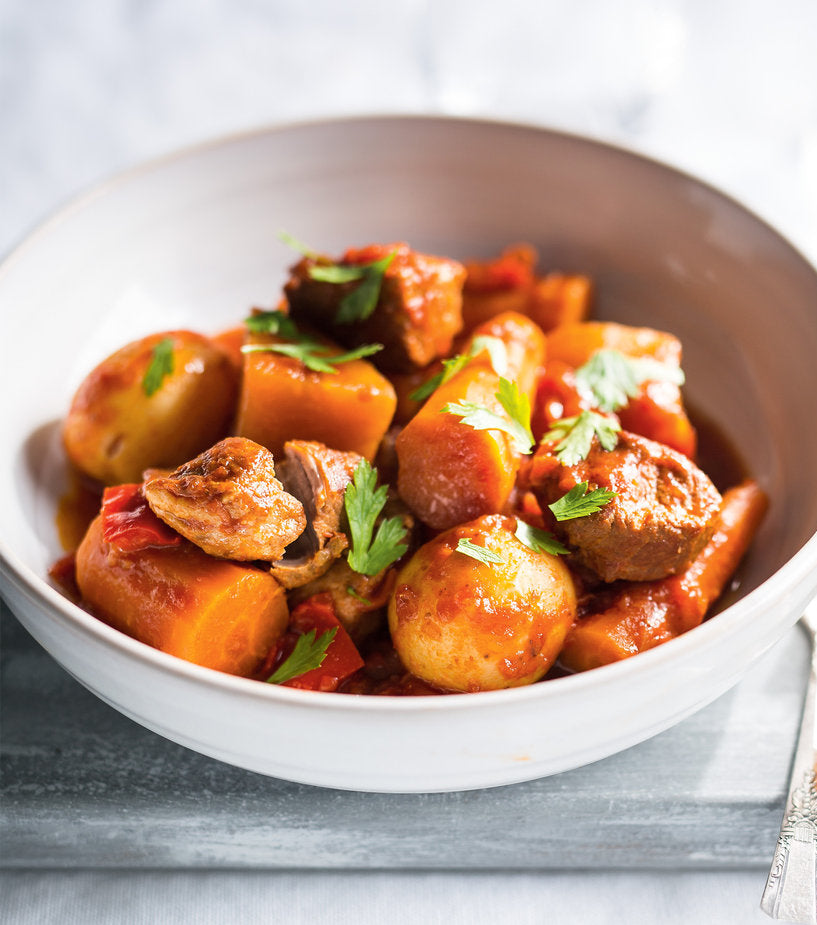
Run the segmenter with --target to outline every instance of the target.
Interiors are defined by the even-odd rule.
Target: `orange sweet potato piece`
[[[681,367],[681,343],[675,336],[669,333],[648,328],[628,326],[612,322],[584,322],[561,325],[547,333],[549,361],[560,360],[575,368],[582,366],[600,349],[612,349],[631,357],[647,357],[672,366]],[[643,383],[638,395],[618,412],[623,428],[630,431],[665,444],[691,458],[696,454],[697,436],[684,408],[680,389],[676,384],[665,381]]]
[[[529,295],[526,313],[547,333],[561,324],[583,322],[587,317],[591,308],[593,288],[590,278],[584,275],[553,272],[535,281]]]
[[[320,442],[333,449],[356,452],[371,460],[393,417],[396,405],[395,391],[389,381],[364,359],[337,364],[335,373],[321,373],[308,370],[300,360],[270,352],[245,353],[244,373],[235,430],[238,436],[246,437],[270,449],[276,457],[281,456],[286,441],[300,439]],[[257,334],[248,336],[249,343],[282,343],[281,337]],[[335,356],[344,350],[331,342],[322,340]]]
[[[500,415],[506,414],[496,398],[500,376],[493,368],[487,353],[482,352],[432,394],[426,403],[396,438],[396,450],[399,464],[398,489],[401,496],[420,519],[435,529],[445,529],[483,515],[501,511],[508,500],[520,463],[520,457],[508,435],[498,430],[475,430],[454,415],[441,411],[446,404],[466,401],[483,406]],[[530,395],[538,372],[544,359],[544,335],[532,321],[515,313],[507,313],[476,329],[474,335],[489,335],[502,339],[506,346],[508,366],[504,376],[518,384],[521,391]]]
[[[766,496],[754,482],[748,481],[725,492],[715,531],[708,543],[685,571],[677,575],[653,581],[624,583],[603,609],[579,619],[569,633],[560,658],[565,667],[575,671],[582,671],[626,658],[678,636],[701,623],[709,607],[722,592],[746,551],[768,506]]]
[[[188,541],[169,547],[151,547],[125,553],[103,540],[102,518],[94,519],[76,555],[76,578],[85,605],[109,625],[157,649],[202,666],[241,676],[251,676],[285,629],[289,620],[285,592],[270,573],[249,565],[213,558]]]

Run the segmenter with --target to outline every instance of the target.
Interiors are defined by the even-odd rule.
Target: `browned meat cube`
[[[146,481],[144,492],[151,509],[163,520],[210,555],[242,561],[258,560],[273,561],[281,557],[286,547],[302,534],[307,524],[302,503],[285,491],[276,477],[272,452],[246,438],[232,437],[222,441],[166,476],[160,475]]]
[[[422,254],[412,250],[404,243],[388,245],[371,245],[365,248],[348,250],[338,264],[342,267],[365,267],[394,254],[382,277],[376,304],[368,317],[359,317],[360,313],[341,311],[345,300],[363,284],[361,279],[337,283],[313,278],[314,273],[334,264],[327,258],[306,257],[293,267],[284,291],[295,322],[312,324],[349,348],[370,343],[381,343],[385,348],[372,359],[376,366],[386,371],[406,372],[425,366],[450,352],[454,338],[462,326],[462,290],[465,278],[465,268],[455,260]]]
[[[330,596],[335,615],[354,641],[358,643],[385,623],[385,606],[393,589],[397,570],[390,567],[373,576],[363,575],[352,570],[344,558],[334,563],[325,573],[299,588],[291,594],[292,605],[320,593],[326,593]]]
[[[576,559],[606,581],[625,579],[636,581],[654,580],[683,571],[704,546],[714,529],[721,497],[707,476],[685,456],[666,446],[622,430],[614,450],[604,451],[596,437],[586,458],[571,466],[562,465],[555,455],[553,443],[541,445],[532,462],[528,478],[532,489],[543,509],[583,482],[587,482],[589,489],[600,488],[616,492],[616,496],[596,513],[552,524],[554,532],[575,551]]]
[[[307,518],[306,530],[284,558],[273,565],[273,575],[287,588],[295,588],[315,579],[324,573],[348,546],[348,540],[340,526],[343,513],[345,488],[352,479],[356,468],[362,457],[356,453],[333,450],[318,442],[312,441],[291,440],[284,445],[285,458],[279,465],[279,475],[287,490],[302,502]]]

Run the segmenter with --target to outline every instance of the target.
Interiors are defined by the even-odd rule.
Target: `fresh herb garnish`
[[[167,375],[172,374],[174,369],[173,352],[173,338],[165,337],[153,347],[150,360],[142,381],[142,387],[146,395],[150,397],[158,391]]]
[[[318,667],[323,663],[328,648],[336,635],[337,627],[333,627],[322,634],[316,640],[316,630],[312,629],[298,637],[293,651],[268,679],[266,683],[281,684]]]
[[[372,314],[378,302],[385,273],[397,253],[391,252],[379,260],[352,268],[337,267],[337,269],[354,269],[359,271],[359,276],[355,277],[362,281],[350,292],[342,297],[334,321],[339,324],[347,324],[366,319]],[[320,268],[315,267],[310,270],[310,274],[315,279],[314,272]]]
[[[588,482],[584,481],[576,485],[555,502],[548,506],[558,521],[562,521],[580,518],[597,512],[614,498],[618,493],[600,488],[589,490]]]
[[[260,334],[278,335],[295,341],[301,336],[292,318],[284,312],[278,310],[257,311],[245,319],[244,323],[250,332]]]
[[[618,433],[621,429],[620,423],[616,420],[593,411],[584,410],[579,415],[556,420],[542,439],[543,443],[559,440],[554,452],[563,465],[571,466],[588,456],[594,436],[597,436],[603,449],[610,451],[616,447],[618,440]]]
[[[493,369],[501,376],[507,371],[507,352],[505,344],[500,338],[485,335],[481,335],[474,338],[467,353],[457,355],[442,361],[443,369],[411,393],[408,397],[414,401],[421,401],[426,399],[438,388],[463,369],[471,359],[477,356],[484,351],[488,352]]]
[[[286,245],[302,254],[304,256],[313,259],[318,259],[319,255],[315,251],[287,232],[282,230],[278,234],[279,239]]]
[[[548,531],[533,527],[517,517],[517,528],[514,535],[526,546],[537,553],[548,553],[554,555],[561,555],[566,554],[570,551]]]
[[[344,284],[359,281],[359,285],[342,297],[334,319],[337,324],[347,324],[367,319],[373,312],[378,302],[385,273],[396,255],[396,250],[383,257],[370,263],[357,265],[326,263],[318,263],[308,268],[308,274],[311,279],[332,284]],[[322,259],[315,251],[284,231],[278,234],[282,241],[308,258],[316,261]]]
[[[522,454],[528,454],[535,443],[531,430],[531,410],[529,398],[521,392],[516,384],[501,376],[499,383],[499,390],[494,394],[509,417],[507,418],[483,406],[470,402],[448,403],[441,409],[441,413],[449,413],[460,417],[462,422],[477,430],[499,430],[511,436],[516,450]]]
[[[615,349],[602,349],[595,352],[587,362],[576,370],[576,381],[579,388],[590,393],[599,409],[608,412],[613,412],[625,406],[630,399],[637,396],[639,386],[646,381],[668,381],[680,386],[684,381],[683,371],[678,367],[647,357],[636,358],[630,357]]]
[[[387,500],[388,488],[385,484],[377,488],[377,471],[364,459],[358,463],[351,482],[345,490],[344,504],[351,535],[351,545],[347,560],[351,569],[361,574],[375,575],[401,557],[408,548],[404,541],[407,531],[401,517],[394,516],[381,522],[373,539],[375,524]]]
[[[363,345],[348,352],[331,355],[331,349],[311,339],[305,337],[294,343],[282,343],[250,344],[242,346],[241,350],[245,353],[260,352],[271,352],[297,359],[314,372],[335,374],[339,371],[335,367],[339,364],[345,363],[371,355],[383,349],[383,345],[379,344]]]
[[[346,585],[346,591],[349,595],[362,603],[367,606],[373,606],[373,602],[358,592],[356,590],[352,585]]]
[[[467,538],[459,538],[455,552],[459,552],[485,564],[491,564],[493,563],[502,564],[503,560],[498,554],[485,547],[477,545]]]
[[[309,268],[308,272],[311,279],[336,284],[341,284],[355,281],[363,279],[365,270],[362,266],[358,266],[331,264],[319,264]]]

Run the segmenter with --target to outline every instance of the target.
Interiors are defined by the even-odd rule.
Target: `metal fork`
[[[817,734],[815,704],[817,693],[817,605],[813,601],[799,622],[808,635],[811,646],[811,669],[805,699],[797,748],[792,769],[789,792],[778,841],[760,906],[763,911],[774,919],[799,923],[817,923],[817,787],[815,781],[815,771],[817,764]]]

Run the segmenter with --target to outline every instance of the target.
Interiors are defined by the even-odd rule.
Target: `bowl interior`
[[[445,119],[400,117],[308,124],[240,136],[188,151],[117,178],[61,212],[15,251],[0,270],[0,371],[6,451],[0,458],[0,552],[12,570],[36,582],[60,553],[54,526],[54,508],[65,485],[58,425],[80,380],[106,354],[136,336],[180,326],[211,333],[240,322],[252,306],[274,307],[288,266],[297,258],[277,237],[282,230],[329,254],[367,242],[405,240],[419,250],[459,257],[490,255],[513,241],[530,241],[541,251],[541,267],[589,273],[597,285],[597,317],[673,331],[683,342],[687,397],[692,406],[713,421],[771,497],[771,510],[741,571],[740,596],[760,586],[804,546],[817,529],[817,435],[810,425],[817,344],[817,276],[804,260],[773,231],[728,198],[684,175],[629,153],[586,140],[526,127]]]
[[[58,550],[53,527],[54,492],[59,490],[60,456],[55,427],[80,379],[104,355],[134,336],[179,325],[210,332],[240,321],[252,305],[274,306],[293,253],[277,237],[282,229],[329,253],[373,240],[408,240],[415,248],[456,256],[490,254],[511,241],[530,240],[540,249],[543,267],[590,273],[597,283],[597,316],[674,331],[683,341],[687,400],[715,423],[774,501],[744,574],[745,589],[753,588],[787,560],[817,528],[817,495],[810,475],[817,466],[817,438],[809,424],[817,340],[817,285],[813,271],[773,232],[725,197],[689,178],[631,154],[572,137],[515,127],[445,120],[378,119],[314,125],[244,136],[195,150],[119,178],[57,216],[10,258],[0,276],[4,354],[0,379],[6,397],[6,429],[13,452],[3,458],[4,539],[21,560],[41,575]]]

